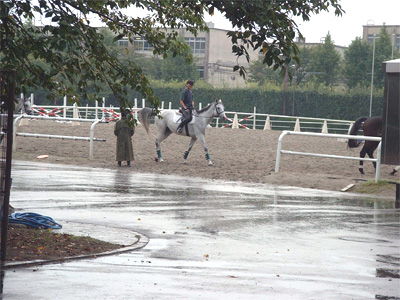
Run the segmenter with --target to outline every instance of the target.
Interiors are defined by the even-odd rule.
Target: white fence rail
[[[100,141],[104,142],[107,140],[103,139],[94,138],[94,129],[97,124],[104,121],[98,119],[90,120],[75,118],[61,118],[57,117],[51,118],[43,116],[20,115],[14,120],[13,127],[13,151],[16,151],[17,141],[15,136],[35,137],[40,138],[67,139],[78,140],[86,140],[90,142],[89,147],[89,159],[93,159],[93,141]],[[92,124],[90,128],[90,137],[63,136],[59,135],[34,134],[28,133],[17,133],[17,125],[19,121],[24,118],[35,119],[39,119],[59,121],[85,122],[91,122]]]
[[[225,111],[228,119],[222,122],[217,118],[212,121],[211,126],[221,128],[235,128],[270,130],[288,130],[302,132],[339,133],[348,134],[354,121],[328,119],[278,115],[258,113],[255,106],[252,113]],[[64,118],[72,116],[84,119],[104,119],[110,121],[115,121],[119,116],[120,107],[106,106],[104,97],[100,106],[96,100],[93,106],[77,107],[76,104],[72,106],[67,106],[67,99],[65,96],[63,106],[40,106],[32,104],[36,115],[52,117],[58,116]],[[138,99],[134,98],[133,112],[136,119],[138,119],[138,111],[147,104],[144,98],[141,102],[141,108],[138,104]],[[168,109],[173,109],[170,101],[167,106],[162,100],[161,106],[161,110]],[[202,103],[198,103],[198,110],[203,107]],[[31,95],[31,101],[35,98]]]
[[[327,134],[306,132],[283,131],[278,140],[277,153],[275,171],[277,173],[279,172],[281,155],[282,154],[312,156],[330,158],[341,159],[358,160],[376,162],[376,167],[375,182],[379,182],[380,173],[380,169],[381,161],[380,163],[381,153],[381,137],[361,136],[348,135],[334,134]],[[377,155],[377,159],[355,157],[351,156],[341,156],[325,154],[312,153],[282,150],[282,144],[283,138],[288,135],[295,135],[310,136],[331,138],[352,139],[366,140],[373,141],[378,141],[380,142],[378,146]]]

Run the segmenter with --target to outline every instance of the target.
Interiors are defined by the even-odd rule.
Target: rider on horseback
[[[188,80],[186,83],[186,87],[181,94],[180,101],[180,105],[181,103],[182,110],[181,110],[183,115],[182,120],[177,129],[177,133],[182,133],[182,128],[192,120],[192,112],[194,108],[194,104],[193,97],[191,90],[194,84],[193,80]]]

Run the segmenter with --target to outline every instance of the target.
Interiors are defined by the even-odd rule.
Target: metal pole
[[[393,61],[394,53],[394,49],[395,39],[395,35],[396,34],[392,33],[392,51],[391,58]]]
[[[287,78],[288,73],[287,69],[287,65],[286,63],[285,70],[284,86],[283,104],[283,113],[281,114],[285,115],[286,99],[286,94]]]
[[[293,87],[293,93],[292,108],[292,116],[294,116],[295,99],[295,91],[297,78],[296,73],[296,66],[294,66],[294,73],[293,82],[294,80]]]
[[[371,117],[372,110],[372,106],[373,90],[373,86],[374,72],[374,68],[375,50],[375,39],[376,35],[374,33],[373,38],[373,54],[372,65],[371,82],[370,102],[369,118],[370,117]]]

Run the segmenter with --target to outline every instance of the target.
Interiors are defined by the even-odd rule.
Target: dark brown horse
[[[356,120],[350,131],[350,135],[357,135],[358,131],[362,128],[364,136],[382,137],[382,117],[378,116],[368,118],[366,117],[362,117]],[[364,158],[366,154],[371,158],[373,158],[373,153],[380,143],[377,141],[365,141],[364,145],[360,152],[360,158]],[[359,140],[349,139],[348,144],[348,148],[355,148],[359,146],[363,142]],[[363,162],[361,159],[359,165],[359,170],[361,174],[364,174],[363,167]],[[373,162],[374,167],[376,168],[376,162]]]

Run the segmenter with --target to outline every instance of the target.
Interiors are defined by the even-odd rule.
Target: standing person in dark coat
[[[194,81],[190,80],[189,79],[186,83],[186,87],[181,94],[180,100],[181,108],[182,106],[183,119],[179,125],[178,126],[177,131],[178,133],[182,133],[182,128],[192,120],[192,114],[194,107],[193,95],[191,91],[194,85]]]
[[[127,166],[130,167],[130,162],[134,160],[133,146],[131,138],[134,133],[134,129],[127,118],[127,114],[130,113],[129,111],[121,110],[121,119],[115,124],[114,129],[114,133],[117,137],[116,150],[116,159],[118,162],[118,166],[121,166],[121,161],[127,161]]]

